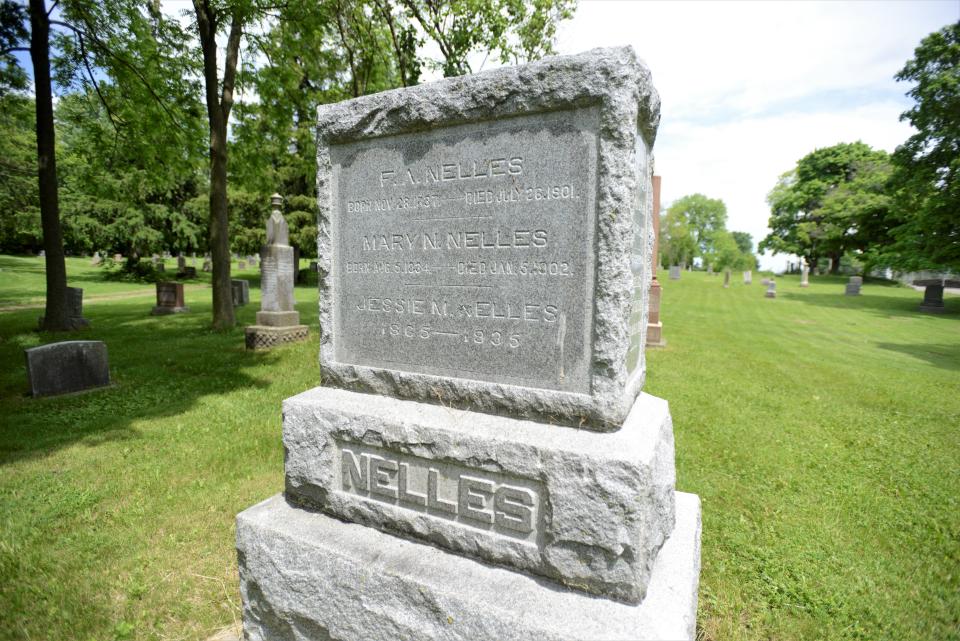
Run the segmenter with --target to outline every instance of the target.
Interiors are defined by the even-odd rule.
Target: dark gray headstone
[[[83,288],[67,287],[65,293],[68,321],[71,328],[74,329],[84,328],[89,326],[89,321],[82,316]],[[39,327],[42,328],[46,317],[42,315],[39,319]]]
[[[107,348],[103,341],[63,341],[25,350],[28,378],[32,395],[36,397],[61,394],[106,386],[110,383]]]
[[[231,279],[233,303],[234,306],[241,306],[249,303],[249,281],[242,279]]]

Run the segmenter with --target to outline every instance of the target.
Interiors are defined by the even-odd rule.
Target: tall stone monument
[[[662,323],[660,316],[662,289],[657,276],[660,264],[659,245],[659,238],[660,234],[659,225],[660,196],[661,176],[653,175],[652,180],[653,199],[652,220],[652,225],[654,232],[654,248],[652,254],[651,282],[648,298],[649,302],[646,341],[646,347],[663,347],[667,344],[662,332]],[[634,310],[635,315],[642,310]]]
[[[283,401],[285,491],[238,515],[237,542],[245,635],[251,641],[396,639],[443,640],[690,639],[694,637],[699,565],[700,508],[697,496],[675,492],[674,440],[668,403],[641,392],[653,254],[651,154],[659,119],[659,101],[648,70],[630,48],[600,49],[320,106],[318,128],[320,368],[323,385]]]
[[[308,334],[308,326],[300,324],[299,312],[295,310],[293,259],[293,249],[289,244],[289,233],[287,224],[281,213],[282,196],[274,194],[271,199],[273,210],[266,224],[266,244],[261,251],[261,310],[256,313],[256,325],[247,326],[245,330],[245,342],[248,349],[268,349],[282,344],[304,340]]]
[[[809,288],[809,268],[806,262],[804,260],[801,264],[801,277],[800,288]]]

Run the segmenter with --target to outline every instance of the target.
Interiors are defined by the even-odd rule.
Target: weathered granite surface
[[[605,49],[375,94],[318,108],[318,234],[322,377],[326,385],[605,430],[617,429],[627,413],[644,379],[643,345],[651,247],[651,153],[659,118],[659,101],[648,70],[630,48]]]
[[[74,392],[110,385],[110,380],[107,347],[103,341],[62,341],[24,350],[26,359],[27,375],[32,395],[36,397]]]
[[[575,589],[632,602],[642,599],[656,554],[673,527],[675,470],[672,425],[666,401],[641,393],[621,430],[606,434],[551,426],[546,424],[328,388],[318,387],[283,401],[286,492],[290,501],[318,508],[342,519],[421,539],[453,551],[549,577]]]
[[[416,639],[420,641],[643,641],[694,639],[700,559],[700,504],[695,495],[676,493],[676,526],[657,558],[645,600],[636,606],[561,589],[548,582],[450,554],[432,546],[406,541],[357,524],[348,524],[327,516],[292,508],[278,495],[239,514],[237,521],[237,541],[244,624],[247,641],[368,641],[372,639]]]

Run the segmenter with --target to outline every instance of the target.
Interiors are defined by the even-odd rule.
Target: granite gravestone
[[[184,287],[182,283],[172,282],[158,282],[156,285],[156,299],[157,303],[150,313],[153,315],[164,315],[189,312],[189,308],[185,305],[184,296]]]
[[[242,306],[249,303],[249,282],[244,279],[231,279],[233,306]]]
[[[776,284],[775,280],[771,279],[766,279],[767,290],[765,292],[765,298],[776,298]]]
[[[848,283],[846,285],[845,294],[849,296],[858,296],[862,292],[860,292],[863,280],[862,277],[856,276],[851,276]]]
[[[728,269],[724,271],[724,278],[723,287],[725,288],[729,288],[730,284],[730,279],[731,273],[729,269]]]
[[[89,321],[83,317],[83,289],[75,287],[67,287],[65,293],[68,324],[70,329],[81,329],[89,326]],[[40,316],[38,323],[38,327],[42,328],[46,317]]]
[[[801,271],[801,278],[800,287],[805,288],[809,287],[809,268],[806,263],[803,263]]]
[[[107,351],[106,345],[101,341],[63,341],[24,350],[31,393],[34,397],[76,392],[109,385],[110,381]]]
[[[287,224],[280,211],[282,197],[275,193],[271,199],[273,209],[266,225],[267,244],[263,248],[261,254],[261,310],[256,313],[256,324],[245,328],[246,348],[251,349],[268,349],[282,344],[304,340],[308,334],[308,327],[299,323],[299,313],[295,310],[293,260],[293,249],[289,244],[289,233]]]
[[[745,285],[749,285],[752,284],[752,270],[748,270],[743,272],[743,281]]]
[[[666,402],[641,393],[652,250],[651,150],[659,117],[659,102],[648,71],[629,48],[601,50],[378,94],[320,108],[318,130],[319,260],[322,386],[284,401],[285,492],[238,515],[237,540],[245,632],[250,640],[275,639],[693,639],[699,562],[699,500],[675,490],[672,422]]]
[[[103,260],[98,251],[96,251],[91,260],[91,265],[94,266],[98,266],[102,264]]]
[[[673,265],[669,267],[669,280],[680,280],[681,274],[681,267],[678,265]]]
[[[956,288],[960,288],[960,280],[943,279],[937,278],[935,279],[922,279],[914,280],[912,284],[915,286],[920,286],[924,287],[924,297],[918,310],[930,313],[943,313],[946,311],[944,303],[944,287]]]

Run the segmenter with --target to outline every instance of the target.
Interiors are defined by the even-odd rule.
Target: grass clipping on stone
[[[922,292],[867,280],[859,297],[843,296],[845,278],[811,278],[811,288],[800,289],[797,278],[778,278],[778,299],[764,299],[763,287],[694,273],[672,282],[662,273],[665,349],[648,352],[648,392],[669,400],[676,434],[678,488],[702,496],[704,521],[698,635],[703,639],[957,639],[960,620],[960,298],[947,296],[945,316],[918,313]],[[0,416],[0,639],[204,639],[239,619],[234,538],[234,514],[283,489],[280,401],[319,383],[315,285],[297,287],[298,310],[311,329],[309,341],[262,354],[245,351],[242,326],[253,322],[260,292],[252,286],[250,305],[238,309],[238,328],[226,333],[210,331],[210,291],[199,287],[185,292],[192,314],[151,318],[153,285],[112,284],[98,290],[98,271],[85,259],[70,259],[70,283],[98,294],[142,289],[144,295],[84,303],[92,328],[62,337],[35,333],[37,309],[0,313]],[[22,348],[72,338],[103,340],[108,346],[114,388],[64,398],[28,399]],[[11,304],[43,291],[42,259],[1,259],[0,300]],[[256,282],[255,269],[240,273]]]

